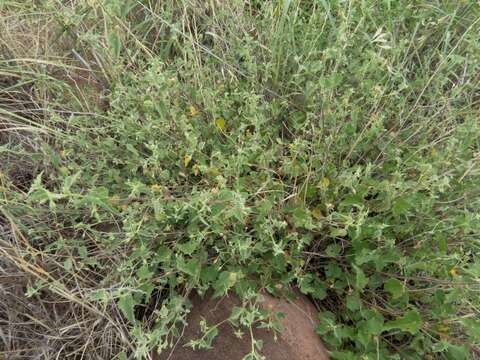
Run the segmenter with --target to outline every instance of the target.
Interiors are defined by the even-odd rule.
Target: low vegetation
[[[128,0],[12,1],[1,1],[0,70],[0,356],[9,359],[32,358],[118,359],[149,358],[151,351],[164,353],[175,343],[190,307],[187,295],[193,291],[221,296],[232,290],[242,296],[245,305],[232,313],[231,324],[274,326],[256,304],[261,291],[287,297],[289,287],[296,286],[312,299],[319,311],[320,325],[317,330],[334,359],[472,359],[480,355],[479,263],[480,207],[480,5],[474,0],[452,1],[288,0],[278,1]],[[192,345],[211,346],[216,324],[206,324],[204,337]],[[260,342],[254,342],[247,359],[259,359]]]

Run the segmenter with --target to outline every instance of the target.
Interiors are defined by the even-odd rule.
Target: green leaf
[[[109,294],[106,290],[102,289],[98,289],[89,294],[89,298],[95,301],[99,301],[105,303],[106,303],[111,300],[110,299]]]
[[[177,247],[183,254],[191,256],[199,246],[201,242],[201,240],[199,239],[193,239],[185,243],[183,243],[177,244]]]
[[[419,331],[422,326],[422,320],[420,315],[417,310],[410,310],[401,317],[397,319],[386,323],[383,330],[388,330],[397,328],[403,331],[410,332],[413,336]]]
[[[340,245],[338,244],[332,244],[328,246],[325,251],[327,255],[331,257],[335,257],[339,255],[340,254],[342,249]]]
[[[81,245],[83,246],[79,246],[78,249],[79,256],[83,259],[86,259],[88,256],[88,251],[86,247],[87,246]]]
[[[121,46],[121,42],[118,33],[114,30],[108,34],[108,43],[114,58],[118,58],[120,54]]]
[[[384,283],[384,289],[390,293],[393,299],[396,299],[402,296],[404,292],[404,287],[402,283],[398,279],[392,278],[390,279]]]
[[[326,297],[326,286],[318,277],[311,274],[306,274],[298,279],[298,285],[300,290],[303,294],[310,295],[317,299],[322,300]]]
[[[212,282],[216,279],[219,272],[218,268],[219,267],[211,265],[213,266],[207,266],[202,268],[200,277],[203,282],[207,284]]]
[[[479,277],[480,279],[480,262],[477,258],[474,263],[470,265],[468,269],[465,271],[468,273],[472,276],[478,279]]]
[[[201,267],[200,263],[198,259],[192,259],[188,261],[185,261],[182,257],[178,257],[180,258],[177,258],[177,268],[181,271],[193,277],[195,277],[200,273]]]
[[[395,201],[395,202],[392,209],[392,213],[396,216],[404,215],[408,213],[408,211],[411,207],[411,205],[407,200],[403,198],[400,198]]]
[[[469,336],[475,341],[480,341],[480,321],[472,319],[463,319],[462,322],[466,329]]]
[[[215,327],[211,329],[205,334],[205,342],[210,349],[212,348],[212,344],[214,339],[218,334],[219,332],[217,327]]]
[[[154,273],[150,271],[150,269],[148,265],[144,264],[137,272],[136,274],[139,279],[141,280],[146,279],[151,277]]]
[[[71,176],[67,176],[64,180],[64,183],[62,189],[62,193],[69,193],[71,188],[81,175],[81,171],[78,171],[78,172]]]
[[[346,296],[346,306],[349,310],[354,311],[359,310],[361,306],[361,301],[357,293],[352,294]]]
[[[471,355],[471,351],[467,345],[460,345],[448,344],[447,359],[458,360],[470,360],[472,359]]]
[[[330,232],[330,235],[333,237],[343,237],[347,235],[347,231],[346,229],[338,228],[332,228]]]
[[[368,331],[371,335],[378,335],[382,332],[384,323],[384,317],[379,313],[375,311],[369,311],[369,316],[366,322],[366,327]]]
[[[161,248],[160,246],[156,252],[157,256],[157,257],[160,262],[168,262],[171,258],[172,254],[172,250],[165,246],[161,246]]]
[[[311,274],[305,274],[298,279],[298,283],[299,289],[302,293],[307,295],[311,294],[314,290],[313,284],[313,275]]]
[[[292,214],[295,226],[301,228],[308,228],[312,225],[312,220],[309,211],[306,209],[302,207],[296,207],[292,212]]]
[[[348,195],[339,205],[339,207],[343,208],[347,208],[351,207],[355,205],[357,206],[361,206],[363,204],[364,200],[361,196],[357,194],[358,195]]]
[[[48,201],[50,209],[56,209],[56,200],[64,199],[65,195],[63,194],[55,193],[50,191],[43,187],[42,180],[43,172],[41,172],[35,179],[32,184],[28,195],[30,200],[37,202],[41,204]]]
[[[134,301],[131,292],[120,297],[118,301],[118,305],[123,314],[131,323],[135,323],[134,308]]]
[[[266,199],[257,204],[256,209],[259,213],[259,214],[263,216],[267,215],[271,211],[273,207],[273,203],[270,200]]]
[[[161,222],[165,220],[166,216],[164,208],[161,202],[157,199],[156,198],[153,202],[154,213],[155,219],[159,222]]]
[[[443,253],[447,253],[448,249],[448,240],[444,233],[438,233],[436,235],[435,233],[434,240],[436,241],[439,251]]]
[[[70,271],[71,270],[73,266],[73,262],[71,258],[67,258],[64,262],[63,264],[64,268],[66,271]]]
[[[354,267],[356,275],[355,278],[355,284],[357,289],[359,290],[363,290],[368,283],[369,279],[368,278],[364,273],[362,269],[357,266],[354,265],[353,268]]]
[[[319,322],[319,324],[316,329],[317,334],[321,335],[325,335],[326,334],[330,331],[335,328],[336,322],[336,315],[329,311],[325,311],[318,314]]]
[[[234,272],[225,271],[221,272],[218,278],[215,282],[213,286],[214,290],[215,290],[214,297],[217,297],[225,295],[228,291],[229,289],[233,287],[239,278],[238,273]]]
[[[315,283],[315,288],[313,294],[312,292],[312,296],[316,299],[321,300],[325,299],[327,295],[326,288],[326,286],[321,282],[319,281]]]

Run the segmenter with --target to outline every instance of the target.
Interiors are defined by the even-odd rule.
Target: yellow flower
[[[322,218],[323,217],[321,209],[318,207],[317,207],[312,210],[312,216],[316,219],[318,220]]]
[[[192,157],[190,155],[186,154],[184,157],[183,162],[184,162],[184,166],[187,167],[188,167],[188,166],[191,161]]]
[[[218,128],[222,131],[226,130],[225,129],[226,124],[225,119],[221,118],[219,118],[215,120],[215,123]]]
[[[449,326],[447,325],[449,324],[439,324],[438,327],[437,326],[439,332],[444,334],[448,334],[450,330]]]
[[[330,184],[330,179],[328,177],[324,177],[317,185],[317,188],[324,189],[328,188]]]
[[[454,267],[453,267],[449,270],[449,274],[453,277],[458,275],[457,269]]]
[[[199,111],[192,105],[190,105],[188,109],[191,116],[194,117],[198,115],[199,113]]]
[[[161,185],[157,184],[154,184],[150,186],[151,189],[155,191],[157,190],[161,190],[162,189]]]
[[[433,157],[437,157],[438,153],[436,149],[434,148],[432,148],[431,151],[431,156]]]
[[[196,163],[194,166],[193,164],[192,171],[195,176],[198,176],[200,172],[200,168]]]

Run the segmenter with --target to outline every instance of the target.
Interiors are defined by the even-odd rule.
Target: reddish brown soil
[[[272,331],[258,328],[254,330],[254,337],[263,341],[263,347],[260,353],[270,360],[328,360],[327,353],[314,329],[318,323],[316,310],[312,303],[302,295],[298,294],[296,300],[292,302],[266,295],[262,307],[285,315],[282,323],[283,329],[275,341]],[[236,296],[230,295],[220,299],[203,299],[196,295],[192,297],[193,307],[192,311],[188,318],[188,324],[181,339],[174,349],[170,351],[166,351],[159,356],[153,357],[157,360],[240,360],[251,351],[251,342],[248,329],[243,329],[244,335],[241,339],[237,338],[231,325],[227,321],[219,326],[219,333],[213,342],[213,349],[205,350],[193,350],[185,345],[190,339],[197,339],[201,337],[199,322],[204,317],[209,325],[216,324],[228,318],[233,307],[239,305],[240,301]]]

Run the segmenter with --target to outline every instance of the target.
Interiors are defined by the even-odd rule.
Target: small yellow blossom
[[[438,327],[437,326],[439,332],[444,334],[448,334],[450,330],[449,326],[447,325],[449,324],[439,324]]]
[[[431,156],[433,157],[437,157],[438,153],[436,149],[434,148],[432,148],[431,151]]]
[[[328,177],[324,177],[323,179],[319,181],[316,187],[320,189],[325,189],[329,187],[330,183],[331,183],[329,178]]]
[[[196,163],[194,166],[193,164],[192,171],[195,176],[198,176],[200,172],[200,169],[198,165]]]
[[[191,116],[194,117],[198,115],[199,113],[199,111],[192,105],[190,105],[188,109]]]
[[[116,206],[117,205],[119,205],[120,199],[121,198],[117,195],[113,195],[115,196],[112,196],[110,200],[112,204]]]
[[[218,128],[222,131],[226,130],[225,129],[226,124],[225,119],[221,118],[219,118],[215,120],[215,123]]]
[[[187,167],[188,167],[188,166],[191,161],[192,157],[190,155],[186,154],[184,157],[183,162],[184,162],[184,166]]]
[[[453,267],[449,270],[449,274],[453,277],[458,275],[457,269],[454,267]]]
[[[318,220],[322,218],[323,217],[321,209],[318,207],[317,207],[312,210],[312,216],[316,219]]]
[[[150,186],[151,189],[155,191],[160,190],[162,189],[161,185],[157,184],[154,184]]]

